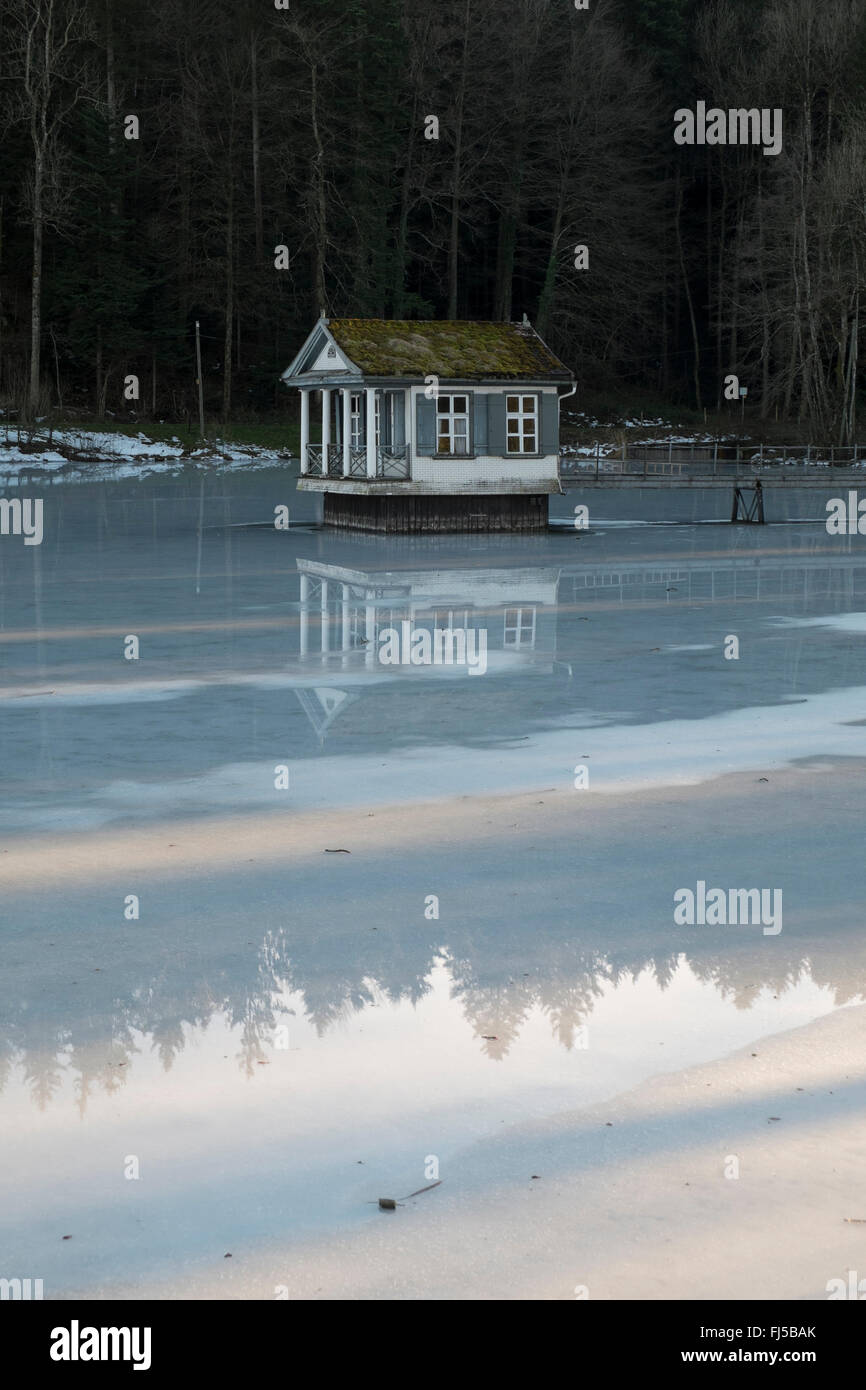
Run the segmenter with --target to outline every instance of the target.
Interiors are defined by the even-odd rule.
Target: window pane
[[[439,414],[448,414],[450,411],[450,397],[439,395],[437,403],[437,410]]]
[[[507,449],[508,453],[519,453],[521,452],[519,439],[515,437],[509,437],[507,441]]]
[[[508,396],[506,402],[508,412],[516,412],[519,408],[519,398],[515,396]]]
[[[535,406],[535,397],[523,397],[523,408],[524,412],[534,412]]]
[[[524,451],[530,453],[536,452],[536,444],[535,435],[526,435],[524,439]]]
[[[507,433],[510,435],[517,435],[519,432],[519,422],[517,418],[509,418],[507,421]]]
[[[456,396],[453,398],[454,404],[453,408],[455,413],[461,413],[465,414],[467,411],[467,398],[464,396]]]

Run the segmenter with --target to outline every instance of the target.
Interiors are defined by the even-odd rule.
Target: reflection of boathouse
[[[805,538],[799,553],[778,555],[747,547],[735,553],[668,559],[662,555],[579,564],[481,567],[415,560],[412,569],[356,568],[357,543],[331,541],[345,553],[345,563],[328,564],[312,559],[298,559],[300,597],[293,678],[295,694],[320,744],[328,733],[364,741],[375,733],[398,745],[438,737],[485,743],[522,736],[529,721],[577,717],[582,724],[693,716],[689,682],[682,679],[689,662],[712,659],[707,644],[716,603],[772,601],[808,614],[823,606],[852,608],[866,603],[866,566],[859,555],[831,555]],[[378,654],[383,632],[407,622],[414,628],[483,631],[488,652],[485,679],[468,681],[465,667],[381,664]],[[606,633],[632,609],[642,612],[636,680],[626,688],[605,653]],[[738,702],[737,683],[730,679],[702,689],[703,714],[723,713]],[[796,645],[791,643],[790,670],[781,664],[766,693],[782,699],[795,679]],[[678,650],[661,659],[676,609]]]
[[[433,569],[392,572],[371,572],[299,559],[300,582],[299,637],[301,658],[319,655],[330,669],[389,669],[378,662],[382,633],[408,621],[416,631],[469,631],[485,633],[489,670],[505,672],[528,669],[549,673],[552,667],[555,632],[555,607],[560,568],[464,569]],[[433,667],[428,673],[455,675],[454,669]],[[413,666],[399,669],[401,673],[426,669]]]

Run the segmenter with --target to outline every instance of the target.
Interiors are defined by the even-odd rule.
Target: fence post
[[[806,449],[806,457],[805,461],[807,466],[809,466],[811,461],[810,454],[811,456],[811,446],[807,444]]]
[[[672,472],[672,436],[669,436],[668,451],[668,456],[669,472]]]
[[[759,463],[759,467],[763,469],[764,463],[764,445],[762,440],[760,446]]]
[[[718,438],[714,441],[713,464],[713,476],[715,477],[717,473],[718,449]]]
[[[597,440],[596,453],[596,468],[595,472],[597,481],[599,474],[600,452],[600,441]]]
[[[648,443],[645,442],[644,449],[644,464],[643,475],[645,479],[647,477],[648,465]]]

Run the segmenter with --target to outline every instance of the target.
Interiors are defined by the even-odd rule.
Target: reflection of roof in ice
[[[556,603],[560,567],[465,568],[431,567],[396,571],[362,570],[301,559],[296,562],[300,572],[318,579],[332,580],[358,588],[374,590],[382,598],[410,597],[415,602],[443,603],[447,601],[478,607],[506,603],[552,605]]]

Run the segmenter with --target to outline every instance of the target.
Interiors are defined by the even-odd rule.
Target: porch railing
[[[408,445],[396,446],[382,446],[377,450],[376,475],[377,479],[408,479],[410,475]]]
[[[409,445],[396,446],[379,446],[376,452],[376,480],[408,480],[411,475],[410,468]],[[343,477],[343,451],[339,444],[328,445],[327,462],[324,457],[323,445],[318,444],[307,444],[307,476],[337,478]],[[363,446],[350,448],[350,478],[363,479],[367,478],[367,449]]]

